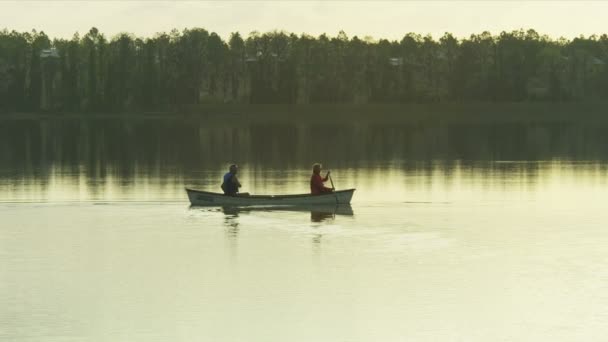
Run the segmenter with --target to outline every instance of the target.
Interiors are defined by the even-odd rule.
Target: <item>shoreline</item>
[[[0,121],[63,120],[96,120],[111,119],[134,120],[190,120],[251,122],[252,123],[265,122],[272,123],[305,122],[337,124],[356,121],[362,123],[408,123],[431,122],[454,123],[477,123],[562,122],[566,123],[587,122],[608,122],[608,102],[524,103],[451,103],[429,104],[368,104],[362,105],[340,104],[286,105],[254,104],[247,105],[237,104],[198,105],[186,106],[180,111],[146,111],[115,113],[92,112],[88,113],[44,112],[22,112],[0,113]]]

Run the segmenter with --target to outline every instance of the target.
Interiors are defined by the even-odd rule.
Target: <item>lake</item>
[[[0,121],[0,341],[558,341],[602,340],[608,333],[608,213],[605,209],[608,180],[608,125],[587,123],[466,123],[424,122],[397,124],[347,123],[255,123],[229,116],[226,122],[191,118],[169,119],[61,119]],[[184,187],[218,192],[223,173],[230,163],[239,163],[243,190],[256,194],[307,193],[312,163],[320,162],[331,171],[336,188],[357,188],[351,207],[278,209],[198,208],[189,206]]]

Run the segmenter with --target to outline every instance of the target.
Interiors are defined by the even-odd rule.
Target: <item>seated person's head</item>
[[[314,164],[313,165],[313,173],[317,174],[320,173],[321,169],[322,169],[322,165],[320,163],[316,163]]]

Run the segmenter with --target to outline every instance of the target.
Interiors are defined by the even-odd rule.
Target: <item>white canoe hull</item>
[[[223,194],[190,189],[186,189],[190,202],[194,206],[292,206],[307,205],[350,204],[355,189],[342,190],[324,194],[316,195],[307,194],[289,195],[269,195],[229,196]]]

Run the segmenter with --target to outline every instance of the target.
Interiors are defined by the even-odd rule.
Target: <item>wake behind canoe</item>
[[[329,193],[325,193],[317,195],[305,194],[283,195],[266,195],[230,196],[218,193],[196,190],[185,188],[192,206],[254,206],[258,205],[285,206],[335,204],[349,204],[356,189],[341,190]]]

